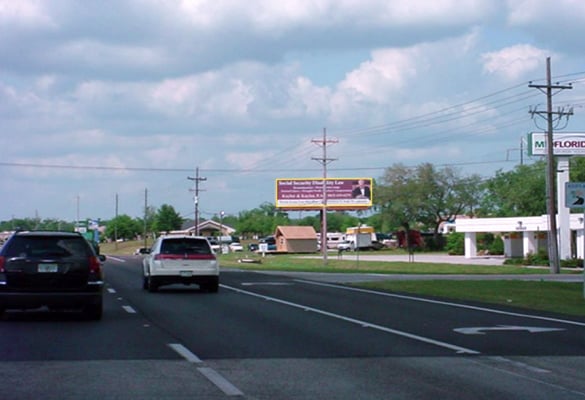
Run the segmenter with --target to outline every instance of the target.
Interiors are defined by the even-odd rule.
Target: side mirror
[[[98,255],[98,257],[100,261],[101,262],[105,262],[106,260],[106,256],[104,255]]]

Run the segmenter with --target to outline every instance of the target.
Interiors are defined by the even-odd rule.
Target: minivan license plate
[[[38,272],[41,273],[53,273],[58,272],[58,265],[53,263],[46,263],[42,264],[38,264]]]

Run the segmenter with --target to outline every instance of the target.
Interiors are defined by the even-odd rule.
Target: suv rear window
[[[90,248],[85,242],[85,238],[79,237],[40,236],[23,236],[15,236],[7,245],[5,252],[5,257],[87,257],[92,256]]]
[[[167,238],[162,241],[161,248],[161,254],[213,254],[207,240],[203,239],[189,238]]]

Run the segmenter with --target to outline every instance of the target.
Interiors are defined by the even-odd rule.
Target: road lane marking
[[[213,369],[208,367],[198,367],[197,370],[206,378],[225,394],[229,396],[241,396],[244,394],[237,387],[232,384],[225,378],[223,376]],[[178,343],[169,343],[168,346],[170,347],[187,361],[191,363],[202,364],[203,361],[183,345]]]
[[[174,343],[168,344],[169,348],[170,347],[189,362],[194,363],[202,363],[202,360],[194,354],[184,346],[180,344]]]
[[[523,326],[516,326],[500,325],[493,327],[473,327],[459,328],[453,329],[455,332],[468,335],[483,335],[487,332],[492,331],[526,331],[530,333],[552,332],[555,331],[563,331],[566,329],[558,328],[535,327]]]
[[[136,310],[135,310],[130,306],[122,306],[123,309],[128,313],[132,314],[136,314]]]
[[[488,357],[488,360],[492,360],[496,363],[504,365],[509,365],[519,369],[523,369],[530,372],[539,373],[550,373],[550,370],[544,369],[537,367],[521,362],[513,360],[500,356],[496,356],[492,357]]]
[[[328,287],[377,295],[421,302],[448,306],[453,307],[504,315],[520,317],[544,321],[554,322],[585,327],[585,323],[581,322],[547,317],[535,315],[525,314],[494,309],[444,301],[428,299],[424,298],[377,291],[359,288],[326,283],[299,279],[295,279],[295,281],[312,285]]]
[[[370,328],[403,337],[452,350],[459,354],[480,354],[480,352],[462,347],[439,341],[425,337],[389,328],[383,326],[352,318],[311,307],[300,304],[290,302],[276,298],[263,295],[222,284],[221,287],[239,293],[255,297],[300,309],[317,313],[318,314],[341,320],[364,327]]]
[[[240,284],[243,286],[294,286],[294,283],[288,282],[244,282]]]
[[[244,393],[242,392],[216,371],[211,368],[201,367],[196,369],[228,396],[243,396]]]
[[[109,255],[107,257],[108,260],[113,260],[118,262],[125,263],[126,261],[126,260],[121,258]]]

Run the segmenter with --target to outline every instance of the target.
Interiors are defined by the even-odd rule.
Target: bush
[[[495,255],[503,255],[504,253],[504,241],[502,240],[501,236],[496,236],[490,246],[488,250],[489,250],[490,254]]]
[[[583,267],[583,259],[575,258],[571,258],[573,259],[560,260],[560,266],[563,268],[579,268]]]
[[[548,253],[544,250],[539,250],[536,254],[530,253],[525,257],[523,264],[526,265],[545,266],[549,264]]]
[[[461,233],[454,232],[447,235],[446,245],[445,248],[449,255],[464,255],[464,235],[465,234]]]

